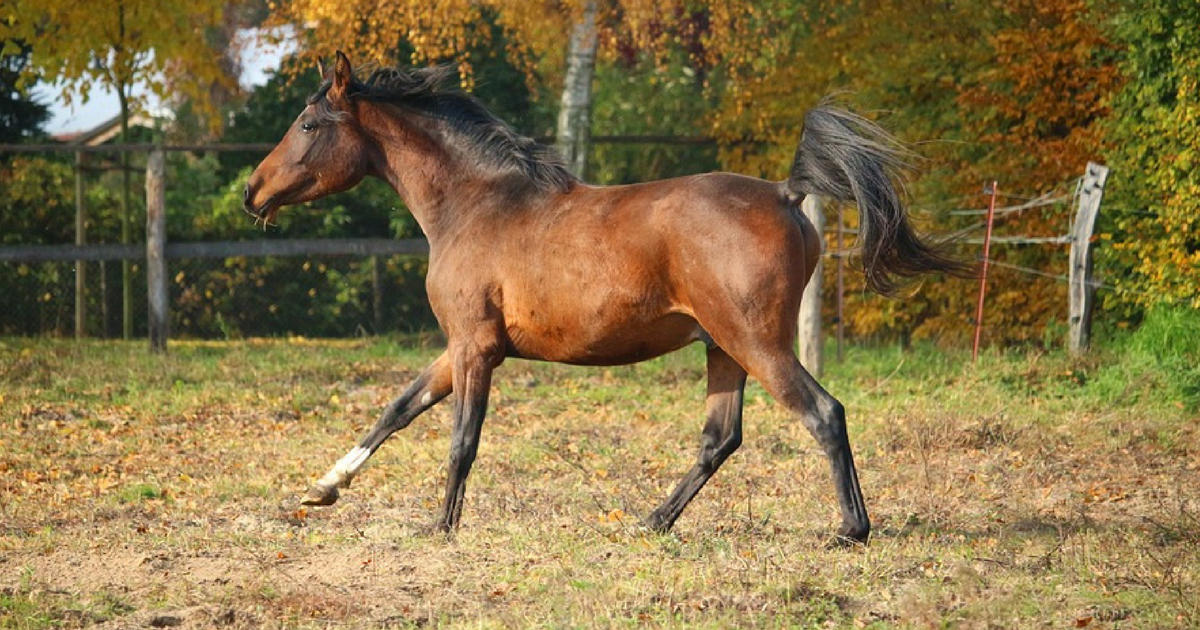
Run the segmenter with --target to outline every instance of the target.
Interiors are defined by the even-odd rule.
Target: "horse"
[[[630,185],[593,186],[574,176],[554,150],[520,135],[451,82],[454,68],[376,68],[366,79],[357,78],[348,57],[339,51],[334,65],[283,138],[251,175],[244,190],[244,209],[266,225],[273,224],[279,209],[352,188],[367,176],[382,178],[402,198],[429,241],[428,300],[447,340],[447,348],[384,411],[364,437],[303,495],[304,505],[331,505],[386,439],[443,399],[453,396],[453,426],[444,498],[434,527],[448,533],[459,527],[467,478],[477,453],[493,373],[507,357],[595,366],[638,363],[701,341],[706,347],[707,379],[706,417],[698,459],[666,499],[642,521],[653,531],[669,531],[691,500],[742,442],[743,388],[751,375],[807,428],[828,458],[842,518],[834,540],[847,544],[867,542],[871,529],[847,434],[844,407],[801,366],[793,351],[801,295],[821,255],[821,237],[798,209],[804,197],[811,194],[858,204],[864,274],[870,289],[890,295],[901,280],[926,272],[962,273],[966,268],[936,245],[919,238],[910,225],[895,178],[910,159],[906,149],[873,122],[826,101],[808,112],[787,180],[773,182],[732,173],[710,173]]]

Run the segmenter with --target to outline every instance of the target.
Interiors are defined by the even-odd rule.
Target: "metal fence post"
[[[372,304],[374,329],[374,335],[383,335],[384,329],[383,296],[383,268],[385,263],[380,256],[376,255],[370,257],[372,274]]]
[[[983,246],[983,254],[976,314],[972,356],[972,363],[976,360],[980,344],[986,289],[987,275],[990,252],[990,246],[997,194],[998,182],[992,181],[989,190],[984,190],[991,194],[986,222],[986,229]]]
[[[839,364],[843,361],[843,350],[845,326],[844,321],[845,314],[844,301],[844,268],[845,264],[844,243],[844,216],[840,208],[838,208],[836,265],[836,287],[837,295],[836,306],[837,314],[836,318],[837,330],[837,360]]]
[[[85,157],[82,152],[75,152],[75,201],[76,205],[75,222],[75,244],[78,246],[86,244],[86,226],[85,183],[84,179]],[[80,340],[86,336],[87,305],[86,300],[86,278],[87,264],[85,260],[75,260],[75,308],[74,312],[75,338]]]

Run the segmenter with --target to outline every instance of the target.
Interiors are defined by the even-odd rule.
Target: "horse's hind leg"
[[[725,351],[714,345],[710,345],[707,356],[708,383],[706,404],[707,408],[707,420],[703,431],[702,446],[697,462],[677,486],[665,502],[652,512],[646,519],[646,524],[654,530],[668,531],[687,505],[729,456],[740,446],[742,439],[741,427],[743,395],[746,373]]]
[[[368,459],[391,434],[408,426],[414,418],[443,399],[451,392],[452,382],[450,365],[447,355],[443,354],[425,369],[401,396],[388,405],[374,426],[349,453],[339,460],[328,473],[313,485],[301,502],[308,505],[330,505],[337,501],[339,494],[338,488],[346,488]]]
[[[825,390],[801,365],[790,351],[782,350],[777,352],[759,354],[743,358],[751,374],[760,381],[768,392],[791,411],[799,415],[804,425],[819,443],[829,460],[843,521],[837,537],[840,542],[866,542],[869,536],[870,524],[859,484],[848,438],[843,405]]]

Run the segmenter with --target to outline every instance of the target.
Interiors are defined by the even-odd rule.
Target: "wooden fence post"
[[[1069,351],[1073,354],[1083,354],[1089,346],[1091,318],[1094,304],[1095,287],[1092,278],[1093,262],[1091,242],[1109,170],[1106,166],[1089,162],[1079,191],[1077,214],[1071,228],[1070,266],[1069,275]]]
[[[812,375],[819,378],[822,372],[822,360],[823,340],[821,328],[823,256],[818,256],[818,263],[803,293],[800,308],[798,327],[801,365]],[[806,196],[802,203],[802,211],[815,228],[822,243],[824,242],[824,227],[823,204],[820,198],[811,194]]]
[[[75,152],[75,201],[76,205],[75,222],[75,244],[78,246],[86,244],[86,218],[84,173],[85,161],[83,152]],[[86,301],[86,260],[75,260],[75,339],[83,339],[86,335],[87,306]]]
[[[165,199],[165,153],[159,149],[148,154],[146,180],[147,214],[146,237],[146,255],[148,298],[148,327],[151,352],[161,353],[166,351],[168,336],[168,291],[165,249],[166,243]]]

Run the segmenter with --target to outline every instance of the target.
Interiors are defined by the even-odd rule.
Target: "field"
[[[438,349],[437,339],[176,341],[167,357],[149,357],[142,343],[0,339],[0,628],[251,627],[408,627],[1183,628],[1200,626],[1200,434],[1195,363],[1160,361],[1152,349],[1117,344],[1077,361],[1055,352],[989,352],[973,367],[962,350],[851,347],[822,380],[846,405],[861,478],[875,530],[867,548],[826,548],[838,519],[827,463],[801,425],[752,383],[746,396],[745,443],[690,506],[671,535],[650,534],[637,525],[692,464],[703,419],[703,355],[698,346],[640,366],[598,369],[509,361],[498,372],[460,531],[452,538],[429,531],[444,484],[450,413],[445,402],[388,441],[335,507],[300,509],[298,498],[353,442]]]

